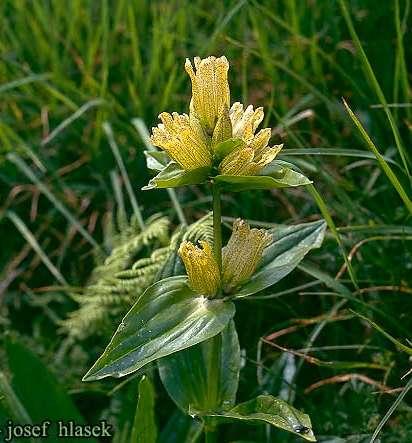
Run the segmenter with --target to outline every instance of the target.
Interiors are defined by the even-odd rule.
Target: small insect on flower
[[[212,153],[209,147],[208,141],[198,119],[192,114],[189,116],[185,114],[180,115],[174,111],[171,116],[169,113],[164,112],[159,115],[162,123],[152,130],[153,134],[151,138],[152,143],[162,149],[176,162],[185,170],[190,170],[203,167],[211,166],[212,162]]]
[[[201,248],[188,241],[186,241],[181,244],[178,252],[185,266],[187,272],[189,285],[197,293],[211,297],[215,296],[220,288],[221,282],[219,268],[214,256],[212,249],[208,242],[204,241],[199,241]]]
[[[253,275],[262,257],[264,248],[270,244],[272,237],[268,232],[262,229],[250,228],[247,222],[237,218],[233,225],[232,234],[227,244],[223,249],[223,273],[222,277],[223,285],[223,289],[225,293],[230,293]]]
[[[243,141],[244,145],[236,149],[226,156],[220,164],[219,169],[220,173],[226,175],[256,175],[268,164],[273,161],[282,148],[283,145],[268,146],[271,135],[271,128],[261,129],[256,135],[255,133],[264,116],[263,108],[260,107],[255,109],[250,105],[244,110],[243,104],[237,102],[232,105],[229,114],[232,127],[232,137]]]

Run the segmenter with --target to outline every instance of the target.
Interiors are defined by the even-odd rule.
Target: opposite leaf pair
[[[275,284],[291,272],[301,261],[309,251],[320,246],[323,240],[326,225],[324,221],[319,221],[291,226],[285,226],[270,230],[270,243],[264,248],[262,256],[250,278],[239,285],[235,292],[231,292],[231,297],[217,298],[206,297],[203,291],[198,291],[189,286],[190,282],[186,276],[181,275],[165,278],[153,284],[142,294],[138,295],[137,301],[124,318],[103,354],[85,376],[83,380],[95,380],[110,376],[120,377],[135,372],[149,363],[195,345],[219,334],[227,325],[235,314],[234,301],[256,293]],[[233,250],[230,244],[239,234],[234,233],[226,248]],[[255,236],[258,230],[251,230]],[[228,279],[229,284],[233,284],[233,280]]]

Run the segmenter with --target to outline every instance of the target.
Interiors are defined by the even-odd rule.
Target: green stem
[[[216,427],[213,425],[206,419],[205,422],[204,432],[205,438],[205,443],[217,443],[217,436]]]
[[[213,209],[213,222],[214,244],[214,254],[221,273],[222,270],[222,244],[221,221],[221,207],[220,190],[217,184],[212,183]]]

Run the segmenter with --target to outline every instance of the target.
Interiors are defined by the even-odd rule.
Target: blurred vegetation
[[[136,408],[138,377],[85,384],[80,379],[101,351],[128,306],[139,294],[139,284],[118,302],[107,303],[104,327],[96,324],[93,309],[85,320],[87,334],[71,334],[69,324],[85,301],[79,302],[79,294],[87,297],[107,254],[143,235],[103,125],[109,121],[146,225],[155,213],[167,218],[161,232],[131,246],[116,272],[166,246],[180,220],[166,191],[139,191],[151,176],[145,167],[142,122],[151,128],[162,110],[183,112],[191,89],[183,65],[186,57],[224,54],[229,58],[232,99],[265,107],[265,125],[273,127],[273,143],[285,143],[282,157],[298,165],[313,180],[316,188],[249,192],[224,196],[224,213],[253,220],[257,224],[286,224],[326,217],[330,230],[323,248],[309,257],[300,268],[274,288],[239,305],[236,320],[245,359],[239,394],[241,401],[264,391],[289,400],[309,414],[320,442],[366,442],[410,379],[410,355],[354,313],[363,314],[406,347],[412,338],[412,225],[407,203],[399,197],[401,187],[411,199],[412,115],[410,76],[412,61],[410,1],[335,0],[229,1],[115,1],[3,0],[0,4],[0,224],[2,236],[0,255],[0,423],[10,415],[17,421],[44,419],[34,412],[46,401],[45,414],[61,403],[62,417],[82,415],[88,424],[106,418],[116,427],[115,442],[130,442]],[[380,438],[385,442],[412,442],[411,395],[406,393],[384,425]],[[201,186],[176,190],[187,221],[192,222],[211,210],[207,192]],[[294,441],[294,437],[258,428],[225,426],[221,441]],[[156,388],[156,420],[160,429],[183,429],[185,425],[153,374]],[[344,96],[384,159],[379,163],[341,103]],[[31,377],[44,388],[34,392],[26,380]],[[159,432],[161,442],[172,442],[170,435]],[[388,178],[387,165],[396,177],[396,184]],[[25,373],[17,368],[26,365],[32,369]],[[47,391],[49,400],[38,399]]]

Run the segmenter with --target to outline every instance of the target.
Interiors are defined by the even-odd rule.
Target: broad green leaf
[[[282,188],[287,187],[293,187],[305,185],[312,183],[306,176],[292,169],[292,165],[279,160],[275,160],[261,171],[259,175],[253,176],[241,176],[219,175],[214,178],[215,181],[221,185],[222,189],[229,191],[235,192],[248,190]]]
[[[84,377],[84,381],[96,380],[109,376],[120,377],[137,371],[148,363],[195,345],[216,335],[222,331],[236,312],[233,303],[209,299],[192,291],[187,285],[187,276],[177,276],[164,279],[150,286],[140,297],[124,318],[115,333],[106,349],[102,355]]]
[[[153,386],[149,378],[144,375],[140,381],[139,386],[139,394],[135,417],[131,435],[131,442],[136,443],[156,443],[157,439],[157,429],[155,419],[155,413],[154,409],[155,403],[155,394]]]
[[[178,409],[170,418],[160,434],[158,443],[194,443],[198,442],[203,430],[203,423],[197,420],[193,420],[189,415],[184,414]]]
[[[269,424],[297,435],[309,441],[316,441],[312,429],[311,422],[309,416],[291,406],[282,400],[269,395],[260,395],[254,399],[240,404],[228,411],[221,413],[208,413],[207,417],[214,417],[217,421],[230,422],[243,421],[250,424]]]
[[[162,169],[154,178],[150,180],[148,185],[143,187],[142,190],[148,190],[158,188],[169,188],[202,183],[206,181],[210,172],[210,167],[204,167],[191,170],[184,170],[175,162],[170,162],[167,166]]]
[[[262,262],[257,271],[246,284],[241,287],[237,292],[237,297],[243,297],[251,295],[268,287],[276,283],[287,275],[294,269],[310,250],[320,247],[323,241],[326,225],[325,220],[320,220],[314,222],[274,228],[269,231],[273,237],[271,244],[266,248],[263,255]]]
[[[241,147],[245,146],[245,142],[241,139],[237,138],[232,138],[219,143],[215,146],[214,146],[213,150],[217,158],[220,160],[227,156],[229,154],[236,149],[243,148]]]
[[[23,345],[16,341],[6,341],[6,350],[8,365],[12,375],[11,384],[14,392],[22,406],[27,413],[33,423],[40,423],[45,420],[50,420],[52,424],[49,429],[50,435],[55,437],[57,432],[56,426],[57,420],[62,420],[66,422],[72,420],[77,424],[81,425],[86,423],[83,418],[64,388],[38,357]],[[87,438],[73,438],[65,439],[69,442],[92,442],[96,440]]]
[[[230,321],[226,328],[219,334],[212,338],[197,345],[180,352],[173,354],[158,361],[159,373],[164,386],[170,396],[181,409],[187,413],[192,409],[203,412],[230,409],[234,405],[238,386],[240,366],[240,348],[234,322]]]

